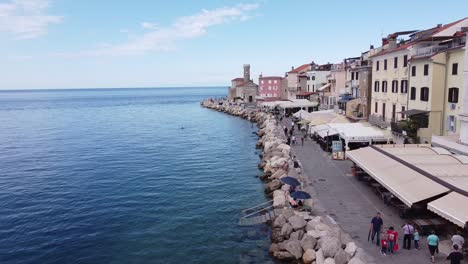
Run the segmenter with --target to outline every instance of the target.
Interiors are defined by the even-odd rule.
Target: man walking
[[[407,222],[406,224],[402,226],[403,230],[403,235],[404,233],[403,240],[403,248],[410,250],[411,246],[412,237],[414,232],[414,227],[410,224]]]
[[[372,244],[374,241],[375,236],[377,236],[376,239],[376,245],[379,246],[380,246],[380,233],[383,223],[383,221],[381,217],[381,213],[379,211],[376,216],[372,218],[370,228],[371,236]]]

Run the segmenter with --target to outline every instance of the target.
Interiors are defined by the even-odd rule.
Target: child
[[[419,250],[420,249],[419,244],[420,236],[418,230],[419,229],[415,229],[413,236],[415,249]]]
[[[392,254],[394,253],[395,245],[397,241],[398,237],[398,234],[394,229],[392,225],[387,231],[387,236],[389,253]]]
[[[382,237],[381,242],[381,254],[385,256],[388,250],[388,243],[387,238],[384,232],[382,232],[381,237]]]

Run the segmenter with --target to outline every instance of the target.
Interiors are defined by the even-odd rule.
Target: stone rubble
[[[282,209],[281,214],[277,215],[275,219],[269,221],[272,229],[271,239],[272,243],[268,252],[276,259],[293,263],[340,264],[359,264],[364,263],[357,253],[364,251],[357,247],[350,236],[344,232],[336,223],[332,223],[326,215],[317,216],[313,208],[313,199],[304,200],[304,204],[311,208],[313,212],[298,212],[289,207],[287,200],[287,188],[281,183],[280,179],[288,174],[282,167],[285,162],[289,165],[289,175],[297,177],[305,185],[301,175],[292,168],[291,148],[287,144],[283,129],[272,115],[255,109],[248,109],[235,105],[230,105],[227,101],[205,100],[200,104],[204,107],[244,118],[252,122],[256,122],[259,129],[257,133],[259,137],[256,147],[262,150],[261,160],[258,166],[265,173],[259,178],[266,182],[265,193],[273,198],[273,204],[275,209]],[[307,186],[303,186],[302,190],[306,190]]]

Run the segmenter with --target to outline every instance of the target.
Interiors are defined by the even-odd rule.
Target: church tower
[[[243,65],[244,71],[244,82],[249,82],[250,80],[250,64],[245,64]]]

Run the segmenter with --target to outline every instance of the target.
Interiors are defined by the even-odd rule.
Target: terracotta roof
[[[444,25],[440,27],[436,27],[414,33],[413,35],[420,34],[424,34],[424,32],[428,32],[428,35],[408,42],[399,46],[394,49],[389,50],[389,49],[384,50],[369,57],[375,57],[403,50],[415,44],[420,41],[429,39],[436,34],[468,18],[464,18],[454,22]]]
[[[309,62],[308,64],[304,64],[298,67],[293,70],[292,70],[287,73],[298,73],[303,72],[308,70],[308,66],[309,68],[310,66]]]
[[[230,80],[232,81],[242,81],[245,79],[243,78],[239,77],[237,78]]]
[[[278,76],[261,76],[263,77],[259,77],[259,79],[281,79],[284,77]]]

